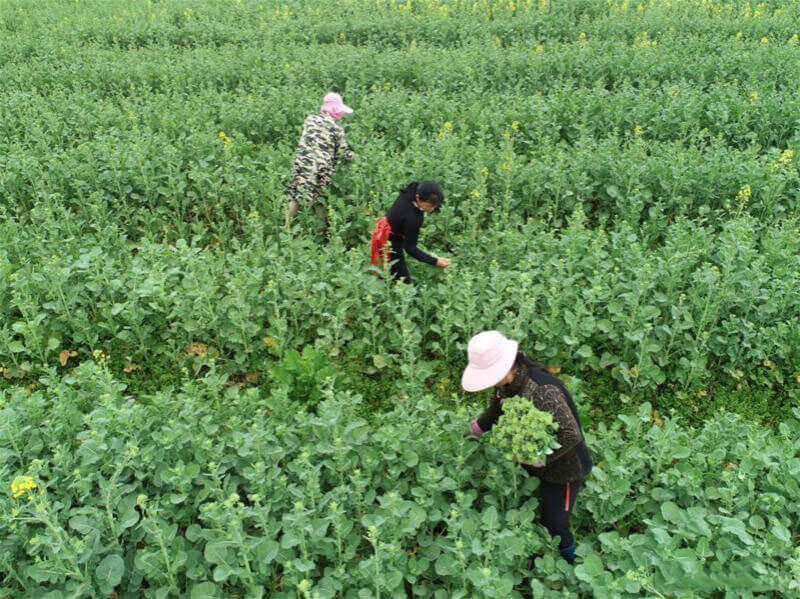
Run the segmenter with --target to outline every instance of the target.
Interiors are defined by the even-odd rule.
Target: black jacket
[[[404,251],[416,259],[431,265],[436,265],[437,259],[418,248],[417,244],[419,232],[424,220],[424,212],[415,207],[413,203],[418,183],[413,182],[400,192],[397,198],[386,214],[392,232],[389,238],[392,244],[393,253],[400,253]],[[401,258],[397,256],[393,259]]]

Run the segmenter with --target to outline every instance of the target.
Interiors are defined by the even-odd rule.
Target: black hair
[[[444,200],[444,193],[440,185],[434,181],[423,181],[417,185],[416,191],[419,195],[421,200],[427,202],[435,204],[440,207]]]
[[[524,368],[536,370],[545,370],[545,367],[541,364],[533,360],[522,352],[518,352],[513,367],[515,370],[520,368]]]

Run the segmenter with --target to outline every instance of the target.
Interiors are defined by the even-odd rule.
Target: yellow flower
[[[276,344],[275,340],[269,337],[265,337],[261,340],[269,347],[274,347],[277,345]]]
[[[657,40],[650,39],[648,32],[645,31],[640,34],[636,36],[634,45],[643,48],[654,47],[658,44]]]
[[[758,101],[759,97],[759,96],[758,92],[754,91],[749,96],[751,103]]]
[[[97,349],[92,352],[93,357],[98,364],[103,365],[110,360],[110,355],[106,353],[101,349]]]
[[[487,178],[489,173],[488,168],[486,167],[484,167],[481,171],[483,178]]]
[[[18,498],[27,493],[29,501],[33,499],[32,498],[29,492],[39,487],[32,477],[26,475],[17,477],[12,481],[11,488],[12,494],[14,498]]]
[[[644,134],[644,130],[641,126],[637,125],[634,129],[634,136],[636,137],[640,137]]]
[[[773,168],[777,169],[784,165],[788,164],[794,156],[794,150],[788,149],[783,151],[777,161],[773,164]]]
[[[480,197],[480,192],[478,189],[474,189],[470,192],[470,196],[476,199]]]
[[[581,32],[579,35],[579,40],[582,41],[586,41],[587,37],[586,33],[585,32]]]
[[[743,34],[742,31],[738,31],[736,34],[736,38],[738,39],[742,39],[743,38]]]
[[[767,44],[769,41],[768,36],[767,38],[766,36],[761,38],[760,43],[763,45]]]
[[[790,40],[791,43],[795,43],[796,44],[800,43],[800,38],[797,33],[795,33]]]
[[[746,199],[752,196],[752,191],[750,185],[743,185],[740,189],[737,195],[737,199]]]
[[[543,46],[541,45],[536,45],[535,50],[536,53],[539,54],[543,53]]]
[[[511,125],[510,125],[512,130],[517,131],[519,128],[519,123],[516,121],[512,121]]]

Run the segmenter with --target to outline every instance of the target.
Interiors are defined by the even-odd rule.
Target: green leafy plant
[[[489,439],[491,444],[502,452],[508,458],[520,463],[533,464],[546,461],[547,456],[560,447],[554,434],[558,429],[558,423],[554,421],[552,414],[537,409],[531,401],[523,397],[516,396],[505,400],[503,407],[503,414],[493,428]]]

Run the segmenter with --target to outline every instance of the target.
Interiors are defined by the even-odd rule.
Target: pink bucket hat
[[[341,96],[337,93],[330,92],[324,98],[321,111],[330,114],[334,119],[338,119],[348,114],[352,114],[353,110],[344,104]]]
[[[484,390],[497,384],[509,373],[516,359],[518,348],[518,342],[509,339],[497,331],[484,331],[473,337],[468,343],[468,359],[469,363],[462,376],[462,387],[469,392],[475,392]]]

